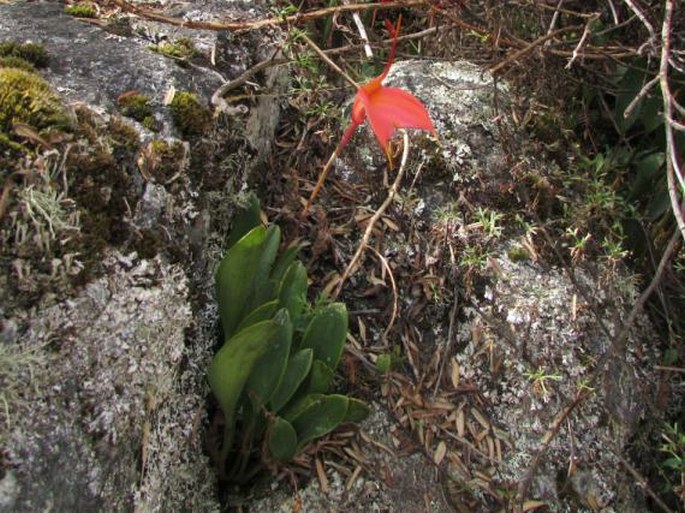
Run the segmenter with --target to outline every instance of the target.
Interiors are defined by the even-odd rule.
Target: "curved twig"
[[[345,282],[354,271],[357,264],[368,244],[371,234],[376,223],[381,217],[393,200],[397,192],[405,171],[409,152],[409,140],[407,132],[403,130],[403,151],[400,166],[396,178],[388,192],[387,198],[370,219],[367,226],[361,241],[353,257],[347,266],[340,279],[332,296],[333,299],[337,298],[340,293]]]

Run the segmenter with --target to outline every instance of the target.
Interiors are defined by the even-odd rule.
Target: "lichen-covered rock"
[[[453,511],[445,499],[440,480],[435,470],[419,451],[409,454],[399,449],[396,427],[388,411],[379,403],[372,403],[371,414],[359,427],[364,436],[359,439],[359,445],[353,452],[359,459],[360,467],[356,475],[343,475],[332,466],[324,466],[327,479],[324,490],[319,480],[313,479],[299,491],[293,493],[287,480],[264,490],[256,490],[256,499],[250,502],[250,511],[254,513],[289,513],[299,507],[304,512],[338,511],[348,513],[386,512],[391,513],[425,513],[428,506],[431,513],[447,513]],[[363,466],[367,472],[360,472]]]
[[[207,347],[185,349],[185,331],[192,320],[186,280],[182,269],[156,260],[140,260],[134,255],[111,254],[105,260],[107,275],[91,283],[73,300],[35,311],[21,340],[8,341],[14,354],[30,353],[41,354],[40,361],[29,361],[4,378],[13,386],[20,383],[28,384],[6,421],[10,428],[1,442],[7,447],[12,467],[4,478],[14,482],[14,492],[4,511],[39,511],[51,507],[59,511],[164,511],[199,508],[210,512],[214,506],[211,469],[202,454],[197,428],[203,412],[203,373],[200,360],[186,367],[183,360],[207,353]]]
[[[540,465],[530,476],[528,496],[545,502],[554,511],[570,511],[597,506],[605,512],[636,512],[645,510],[642,494],[621,464],[621,458],[627,458],[628,445],[640,424],[655,416],[649,408],[656,388],[656,375],[653,369],[658,356],[653,346],[654,333],[646,319],[640,319],[624,349],[612,348],[612,340],[621,329],[621,322],[635,299],[633,286],[628,277],[615,276],[617,286],[609,288],[582,267],[573,270],[575,284],[562,269],[548,268],[528,260],[513,261],[510,257],[511,242],[502,245],[491,254],[498,272],[477,303],[477,309],[466,308],[469,322],[463,324],[459,337],[461,350],[454,356],[461,382],[476,387],[488,403],[491,419],[506,437],[507,448],[497,479],[504,483],[518,483],[525,480],[537,453],[543,453]],[[574,407],[565,415],[566,407]]]
[[[203,452],[207,389],[205,375],[216,339],[216,309],[213,296],[213,271],[224,250],[234,204],[252,173],[264,166],[279,116],[279,96],[288,79],[283,69],[267,70],[260,80],[275,93],[247,99],[237,115],[213,117],[205,109],[202,121],[190,131],[179,129],[163,99],[172,88],[192,94],[203,109],[226,77],[209,64],[209,53],[217,41],[216,32],[170,29],[175,36],[193,38],[199,62],[165,56],[150,49],[163,25],[138,19],[111,31],[64,14],[62,4],[18,1],[0,5],[0,42],[42,43],[48,59],[37,72],[60,97],[70,125],[48,140],[39,141],[14,162],[21,170],[0,216],[0,240],[2,248],[0,294],[0,511],[133,511],[218,511],[215,475]],[[267,45],[239,49],[248,63],[262,59]],[[139,94],[138,100],[135,112],[126,111],[125,99]],[[28,73],[4,63],[2,73]],[[250,6],[235,6],[236,15],[246,14]],[[215,1],[213,17],[226,14]],[[200,9],[188,15],[204,16]]]
[[[490,511],[521,506],[519,491],[530,508],[543,506],[554,512],[594,510],[637,513],[646,509],[644,495],[623,462],[635,462],[634,441],[650,438],[658,425],[659,412],[651,410],[656,388],[654,333],[645,316],[631,327],[625,345],[614,342],[636,298],[636,283],[623,267],[600,259],[557,268],[554,249],[564,252],[569,248],[534,237],[547,221],[535,220],[535,214],[561,208],[550,184],[559,165],[528,149],[533,141],[516,132],[505,108],[513,103],[506,84],[496,84],[485,71],[467,62],[395,62],[386,84],[407,89],[421,99],[429,111],[442,141],[436,147],[423,132],[411,132],[407,175],[393,205],[384,213],[393,223],[378,223],[373,236],[392,270],[399,297],[395,308],[391,294],[366,301],[357,298],[378,289],[377,276],[385,271],[370,257],[345,285],[356,310],[397,308],[399,331],[385,338],[384,327],[364,317],[366,339],[400,346],[410,382],[397,388],[397,422],[425,439],[423,450],[432,455],[440,453],[447,477],[446,493],[460,511]],[[368,130],[346,149],[336,171],[363,184],[376,179],[387,164],[376,141]],[[353,254],[361,235],[344,230],[349,240],[338,241],[336,251]],[[537,180],[532,185],[516,178],[528,174]],[[383,199],[370,199],[372,210]],[[532,208],[525,194],[536,197]],[[547,254],[534,252],[538,243]],[[557,214],[553,223],[567,222]],[[424,426],[413,420],[426,418]]]
[[[151,51],[146,43],[137,39],[108,34],[98,27],[86,24],[64,13],[60,4],[52,3],[33,3],[21,1],[1,6],[0,11],[0,41],[10,41],[42,43],[49,56],[49,66],[45,71],[45,76],[55,89],[69,101],[83,102],[109,112],[116,112],[118,107],[117,99],[123,94],[136,91],[150,98],[155,114],[163,124],[163,133],[171,133],[173,129],[169,113],[163,107],[163,98],[170,87],[194,92],[207,99],[222,82],[220,76],[210,71],[202,72],[182,67],[174,60]]]

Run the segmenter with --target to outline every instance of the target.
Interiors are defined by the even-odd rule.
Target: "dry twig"
[[[368,244],[371,234],[376,223],[381,217],[393,200],[397,192],[405,171],[408,158],[409,148],[409,140],[407,132],[403,130],[403,151],[400,166],[396,178],[389,191],[386,199],[383,203],[370,219],[358,248],[342,275],[333,294],[333,298],[337,298],[340,293],[345,282],[354,271],[357,264]]]
[[[149,19],[170,25],[178,26],[187,28],[217,31],[227,30],[232,31],[240,31],[260,29],[265,27],[287,25],[316,19],[342,12],[355,12],[377,9],[395,9],[426,4],[425,0],[408,0],[384,3],[354,4],[335,6],[292,15],[253,20],[218,22],[203,22],[187,20],[168,16],[155,11],[134,6],[125,0],[110,0],[124,11]]]

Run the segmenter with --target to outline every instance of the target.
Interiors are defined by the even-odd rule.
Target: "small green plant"
[[[676,422],[672,425],[666,424],[666,428],[664,433],[662,433],[662,437],[665,442],[660,449],[666,456],[666,459],[662,462],[662,466],[667,473],[676,474],[677,485],[671,484],[673,492],[677,495],[684,507],[685,505],[685,431],[682,430]],[[673,481],[667,477],[669,482]]]
[[[248,208],[237,217],[229,242],[229,250],[221,261],[216,274],[217,293],[224,343],[209,367],[209,383],[223,413],[225,422],[223,441],[217,460],[220,476],[235,482],[245,482],[265,464],[288,461],[311,441],[330,432],[343,422],[361,420],[369,412],[364,402],[342,395],[328,393],[346,341],[348,319],[345,304],[319,302],[311,308],[307,303],[307,273],[303,264],[295,259],[299,248],[291,247],[279,255],[280,231],[277,225],[262,227],[259,205],[255,197],[250,197]]]
[[[558,373],[547,374],[543,368],[539,367],[537,370],[524,372],[524,376],[532,383],[534,392],[545,400],[549,397],[550,391],[547,386],[547,382],[552,381],[558,382],[562,380],[562,376]]]
[[[165,42],[155,45],[149,47],[151,50],[166,56],[169,57],[182,60],[189,60],[197,55],[197,50],[193,41],[187,37],[182,37],[172,42]]]
[[[497,238],[501,235],[503,230],[499,223],[503,219],[503,214],[485,209],[479,207],[476,211],[475,214],[477,221],[481,226],[486,235],[493,238]]]
[[[75,17],[84,18],[94,18],[97,16],[97,12],[95,8],[91,5],[85,4],[74,4],[65,8],[65,13]]]

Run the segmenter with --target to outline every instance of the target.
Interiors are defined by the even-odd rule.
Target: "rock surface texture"
[[[177,29],[122,16],[123,23],[89,23],[64,14],[62,3],[18,2],[0,4],[0,41],[42,43],[49,56],[49,66],[40,72],[64,100],[65,109],[80,123],[65,154],[78,155],[74,169],[67,159],[61,165],[59,178],[39,190],[58,200],[56,214],[69,215],[69,224],[40,216],[30,223],[34,196],[23,191],[2,224],[2,244],[12,245],[14,253],[3,261],[3,278],[0,282],[0,386],[4,406],[0,434],[0,512],[47,511],[219,511],[215,475],[204,450],[207,390],[206,371],[216,340],[216,315],[213,297],[213,271],[224,245],[236,196],[252,173],[264,164],[279,116],[280,104],[272,98],[253,100],[233,117],[223,116],[189,141],[183,141],[164,97],[172,89],[191,92],[205,108],[218,87],[270,53],[273,34],[260,36],[260,44],[247,48],[211,32]],[[157,126],[154,133],[131,119],[120,120],[120,95],[133,91],[148,96]],[[150,50],[151,44],[191,37],[199,58],[186,63]],[[225,5],[207,2],[176,14],[189,17],[227,15]],[[208,60],[212,45],[239,58],[240,66],[211,67]],[[262,84],[276,93],[284,84],[282,68],[266,71]],[[57,251],[52,259],[37,254],[43,247],[36,240],[58,250],[66,244],[83,244],[68,253]],[[110,143],[110,128],[115,125],[131,136],[130,142]],[[230,11],[246,19],[256,13],[237,4]],[[118,189],[105,172],[112,163],[122,187]],[[20,232],[34,253],[17,249]],[[103,224],[91,226],[94,203]],[[122,202],[128,205],[120,212],[113,204]]]
[[[0,40],[43,42],[51,58],[44,75],[70,108],[82,102],[102,128],[116,119],[121,95],[135,90],[151,98],[159,133],[127,120],[142,140],[116,170],[121,187],[98,181],[99,166],[82,164],[73,184],[56,164],[55,185],[61,206],[73,214],[65,231],[47,221],[41,233],[60,248],[87,231],[88,209],[74,190],[98,201],[98,216],[117,216],[100,241],[34,261],[23,253],[4,255],[0,318],[0,390],[6,413],[0,414],[0,512],[67,511],[204,512],[220,511],[216,478],[203,446],[208,424],[206,370],[217,342],[217,319],[212,274],[223,252],[236,200],[254,173],[273,171],[266,163],[273,139],[288,81],[286,69],[273,67],[258,77],[267,95],[247,95],[236,110],[212,120],[203,131],[183,141],[163,100],[170,88],[193,92],[204,107],[219,86],[274,53],[277,30],[243,36],[175,28],[135,19],[116,27],[88,24],[63,14],[61,4],[19,1],[0,5]],[[508,90],[472,63],[407,61],[394,64],[387,83],[410,90],[427,105],[442,140],[439,147],[425,135],[413,134],[408,177],[389,212],[378,253],[397,277],[397,323],[386,338],[385,324],[353,314],[361,344],[401,353],[387,375],[372,372],[371,417],[346,437],[353,470],[326,461],[323,474],[295,493],[284,478],[256,494],[249,511],[268,513],[292,511],[489,512],[506,507],[494,498],[525,492],[529,510],[632,512],[645,511],[643,496],[621,466],[640,424],[655,413],[646,409],[654,392],[652,331],[643,318],[620,346],[612,342],[635,299],[634,287],[625,271],[600,264],[557,269],[534,252],[524,228],[500,227],[517,198],[510,151],[501,134],[508,129]],[[358,184],[385,170],[385,160],[372,135],[358,133],[335,171],[347,181]],[[390,291],[368,259],[346,285],[348,308],[356,312],[393,310],[374,291]],[[238,3],[196,2],[167,6],[170,15],[198,20],[257,16],[260,10]],[[151,51],[149,45],[190,36],[202,59],[178,60]],[[29,235],[39,224],[25,208],[0,224],[3,245],[16,242],[23,211]],[[335,241],[350,255],[357,246],[359,232]],[[102,144],[109,156],[125,153],[124,144]],[[542,170],[557,164],[531,160],[524,164]],[[82,134],[69,141],[76,148],[89,138]],[[27,269],[43,275],[32,282]],[[36,199],[26,193],[23,206]],[[17,291],[32,295],[19,301]]]

